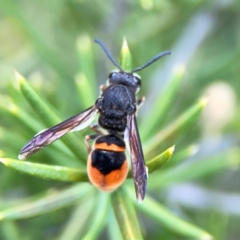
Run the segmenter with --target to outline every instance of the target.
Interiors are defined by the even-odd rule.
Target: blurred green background
[[[148,111],[155,99],[162,94],[171,80],[175,68],[185,69],[185,73],[162,125],[164,127],[201,97],[208,97],[208,104],[201,116],[194,124],[186,128],[183,134],[174,139],[158,144],[162,151],[176,143],[176,156],[184,155],[185,160],[170,171],[165,170],[166,182],[158,182],[159,171],[153,176],[154,182],[149,182],[149,192],[160,202],[179,216],[207,231],[218,239],[240,239],[240,185],[239,152],[240,112],[239,106],[240,82],[240,2],[235,0],[189,1],[146,0],[136,1],[87,1],[81,0],[59,1],[0,0],[0,10],[0,157],[16,158],[23,145],[36,133],[23,122],[29,121],[38,124],[39,131],[49,126],[42,124],[37,115],[20,93],[14,74],[14,69],[26,78],[34,89],[50,103],[54,110],[63,120],[84,110],[89,101],[83,99],[76,87],[77,78],[81,78],[81,68],[89,69],[87,78],[92,87],[91,92],[84,92],[90,99],[97,98],[100,84],[104,84],[113,66],[99,47],[92,40],[97,37],[104,42],[118,61],[123,37],[127,39],[132,55],[134,68],[140,66],[161,51],[172,50],[172,55],[160,60],[141,72],[142,86],[139,96],[146,96],[146,102],[139,111],[138,118],[143,143],[153,135],[154,131],[142,134],[148,122]],[[13,239],[9,232],[14,232],[15,239],[60,239],[61,234],[73,210],[73,206],[66,209],[12,222],[0,222],[1,239]],[[0,205],[1,211],[22,199],[32,198],[54,189],[70,186],[71,184],[44,180],[16,172],[1,165],[0,170]],[[146,216],[137,212],[145,239],[189,239],[172,232]],[[30,161],[74,167],[82,166],[78,161],[66,161],[62,164],[45,154],[44,150],[29,160]],[[10,113],[15,109],[13,103],[28,116],[22,121]],[[193,175],[198,169],[190,166],[196,161],[203,169],[201,173]],[[204,171],[204,163],[214,161],[212,170]],[[106,230],[101,232],[98,239],[108,238]],[[188,169],[185,176],[177,177],[182,169]],[[84,54],[85,49],[91,39],[91,50]],[[75,145],[84,145],[81,139]],[[152,152],[151,157],[160,152]],[[84,130],[82,134],[86,134],[89,130]],[[83,211],[78,218],[83,218]]]

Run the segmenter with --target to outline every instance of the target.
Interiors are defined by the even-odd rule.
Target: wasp
[[[25,159],[41,149],[52,143],[67,133],[73,131],[81,130],[91,124],[97,114],[99,114],[98,123],[90,128],[96,132],[96,134],[85,136],[85,143],[89,152],[87,167],[88,176],[91,183],[103,191],[110,191],[114,190],[122,184],[127,177],[128,169],[128,162],[125,154],[126,146],[128,146],[131,160],[132,174],[134,181],[136,196],[137,200],[140,202],[144,199],[146,191],[148,171],[145,165],[144,157],[136,119],[136,111],[145,98],[136,99],[136,93],[140,90],[141,82],[140,76],[135,73],[145,68],[164,56],[170,54],[170,51],[165,51],[160,53],[143,65],[134,69],[130,72],[125,72],[112,56],[110,52],[104,44],[99,39],[95,39],[95,43],[99,44],[110,60],[118,69],[117,71],[112,71],[108,78],[106,86],[101,87],[102,93],[93,106],[78,114],[52,127],[42,131],[35,135],[21,150],[19,154],[19,159]],[[94,140],[93,150],[87,141]]]

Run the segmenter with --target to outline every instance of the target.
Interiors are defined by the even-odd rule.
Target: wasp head
[[[140,88],[141,84],[141,80],[139,75],[135,73],[129,73],[121,71],[114,71],[110,73],[108,81],[110,85],[115,84],[123,85],[129,88],[133,89],[134,92],[138,92],[138,91]]]

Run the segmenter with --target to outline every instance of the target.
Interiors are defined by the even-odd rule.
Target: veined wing
[[[147,177],[148,172],[147,168],[145,165],[145,163],[142,148],[138,130],[137,125],[135,114],[131,114],[133,115],[128,115],[127,120],[127,127],[125,131],[125,138],[128,142],[130,153],[132,168],[132,174],[134,181],[135,188],[137,200],[138,200],[138,202],[144,201],[143,200],[145,196],[147,183]]]
[[[70,131],[75,131],[80,130],[90,125],[94,118],[98,110],[95,106],[92,106],[84,111],[58,124],[50,128],[41,131],[32,138],[21,150],[19,154],[18,158],[22,160],[25,159],[41,149],[45,147],[58,139]]]

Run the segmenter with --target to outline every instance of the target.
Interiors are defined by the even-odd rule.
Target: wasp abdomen
[[[126,147],[124,141],[118,137],[114,135],[105,135],[97,139],[94,145],[95,149],[90,153],[88,160],[88,174],[89,178],[93,185],[97,186],[100,189],[104,191],[111,191],[115,189],[123,183],[126,178],[128,171],[128,164],[126,158],[126,156],[124,152]]]

